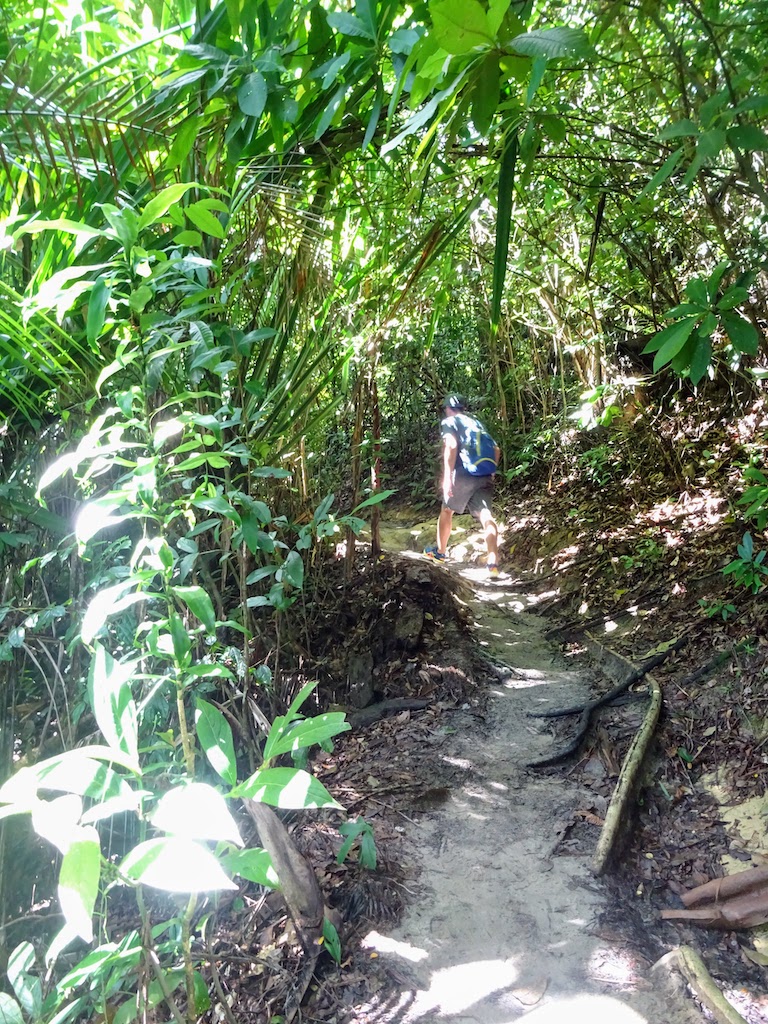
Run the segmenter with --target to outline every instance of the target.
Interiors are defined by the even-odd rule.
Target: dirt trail
[[[594,921],[609,899],[589,870],[588,853],[559,842],[558,828],[573,820],[574,811],[595,806],[595,796],[563,773],[551,774],[525,770],[525,762],[551,751],[552,739],[546,727],[527,717],[527,711],[576,703],[587,694],[589,680],[582,668],[575,670],[543,636],[549,623],[534,613],[535,599],[524,595],[509,575],[490,582],[484,569],[454,563],[444,570],[461,575],[472,587],[471,607],[477,640],[499,668],[488,715],[483,724],[470,715],[440,747],[438,755],[463,772],[463,781],[440,808],[415,821],[413,833],[421,862],[419,892],[398,929],[368,940],[404,980],[399,1007],[365,1017],[378,1023],[504,1024],[524,1016],[533,1024],[570,1020],[627,1024],[693,1024],[703,1019],[682,994],[669,991],[626,951],[594,936]]]

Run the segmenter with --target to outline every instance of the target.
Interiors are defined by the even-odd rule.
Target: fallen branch
[[[683,976],[695,995],[713,1015],[719,1024],[746,1024],[745,1020],[727,1000],[716,984],[699,954],[690,946],[680,946],[665,955],[652,968],[653,973],[676,970]]]
[[[658,683],[652,676],[648,676],[648,683],[651,699],[641,727],[637,733],[623,762],[618,782],[611,799],[592,862],[592,868],[595,874],[599,876],[605,871],[619,844],[619,840],[627,835],[630,802],[633,798],[639,780],[642,764],[654,734],[662,703],[662,691]]]
[[[669,908],[661,912],[662,919],[673,920],[685,920],[707,928],[742,929],[756,927],[768,923],[768,867],[762,866],[741,871],[736,874],[712,880],[689,891],[681,896],[685,908]]]
[[[268,851],[299,940],[307,956],[315,959],[320,951],[323,932],[324,902],[315,873],[307,861],[294,844],[284,824],[270,806],[246,797],[242,802],[256,825],[262,846]]]
[[[686,908],[705,902],[722,900],[768,885],[768,866],[758,866],[740,871],[734,874],[711,880],[682,894],[681,899]]]

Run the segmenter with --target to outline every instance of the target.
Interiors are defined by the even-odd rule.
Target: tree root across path
[[[654,668],[663,663],[670,654],[679,649],[688,641],[690,629],[665,649],[647,660],[640,666],[632,669],[625,679],[604,695],[570,707],[539,712],[529,712],[527,717],[547,719],[559,718],[578,714],[579,718],[575,734],[565,746],[549,755],[526,763],[526,768],[538,768],[550,766],[559,762],[578,750],[589,728],[592,714],[600,708],[609,704],[623,694],[634,684],[644,677]],[[589,638],[595,643],[594,638]]]

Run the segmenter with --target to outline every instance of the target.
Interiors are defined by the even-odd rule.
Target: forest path
[[[536,598],[523,592],[520,581],[506,574],[491,582],[484,567],[453,562],[434,570],[455,573],[467,583],[476,641],[496,670],[486,719],[461,715],[455,732],[441,743],[435,754],[462,772],[462,780],[439,809],[418,817],[411,833],[420,863],[419,891],[396,930],[367,940],[404,980],[399,1006],[364,1017],[379,1024],[506,1024],[524,1017],[533,1024],[569,1020],[611,1024],[693,1024],[702,1020],[692,1003],[647,978],[647,967],[625,949],[595,936],[593,923],[610,898],[590,870],[583,844],[570,846],[565,832],[582,811],[595,807],[595,795],[563,772],[545,773],[525,769],[525,763],[552,750],[553,739],[547,727],[526,715],[532,710],[572,705],[588,695],[589,677],[583,666],[573,667],[544,636],[551,623],[534,613]],[[396,539],[396,530],[388,535],[388,547]]]

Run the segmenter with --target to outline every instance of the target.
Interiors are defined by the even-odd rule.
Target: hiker
[[[498,577],[497,553],[498,531],[491,509],[494,487],[494,475],[500,459],[500,449],[479,421],[468,413],[465,399],[461,395],[451,394],[443,401],[444,417],[441,423],[441,432],[443,440],[442,467],[442,492],[443,502],[437,524],[437,543],[424,549],[425,556],[438,562],[445,561],[454,513],[462,514],[468,511],[483,527],[487,551],[487,565],[490,577]]]

